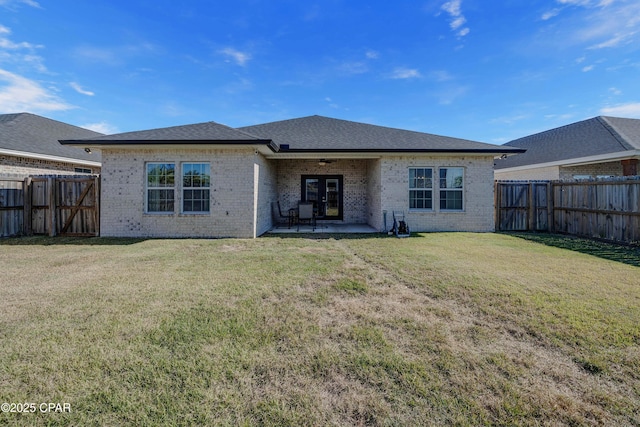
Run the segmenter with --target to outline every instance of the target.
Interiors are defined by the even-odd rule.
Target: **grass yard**
[[[0,240],[0,402],[37,403],[36,413],[0,413],[0,425],[264,425],[268,426],[327,425],[640,425],[640,253],[630,247],[621,254],[621,262],[570,248],[590,245],[577,240],[497,234],[433,233],[402,239],[366,236],[331,238],[267,237],[254,240],[147,240],[31,238]],[[68,403],[72,412],[40,412],[41,402]]]

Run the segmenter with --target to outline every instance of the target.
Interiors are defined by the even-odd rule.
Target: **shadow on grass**
[[[266,233],[259,237],[262,238],[266,238],[289,239],[294,238],[318,240],[328,239],[343,240],[351,239],[354,240],[360,240],[369,239],[373,240],[377,239],[396,238],[395,236],[384,233],[322,233],[300,232],[294,233]],[[415,238],[424,237],[424,235],[416,233],[412,233],[410,238]]]
[[[0,246],[43,246],[70,245],[103,246],[118,245],[122,246],[126,245],[130,245],[142,242],[149,239],[139,238],[119,238],[97,237],[65,237],[59,236],[55,237],[41,236],[28,236],[24,237],[12,237],[0,239]]]
[[[503,233],[505,234],[546,245],[574,251],[595,256],[601,258],[619,262],[638,267],[640,267],[640,247],[632,246],[620,245],[581,238],[566,235],[539,233]]]

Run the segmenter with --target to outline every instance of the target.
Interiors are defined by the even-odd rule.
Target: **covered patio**
[[[367,224],[325,224],[319,221],[314,228],[312,225],[306,224],[301,224],[299,227],[295,224],[290,227],[286,224],[279,224],[273,227],[267,234],[305,234],[310,233],[341,234],[348,234],[379,233],[380,231],[375,229]]]

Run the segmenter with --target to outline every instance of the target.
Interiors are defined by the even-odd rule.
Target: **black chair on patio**
[[[298,225],[297,230],[300,231],[300,223],[303,221],[308,221],[310,225],[312,225],[314,232],[316,225],[316,217],[314,211],[314,206],[312,202],[300,202],[298,206],[298,212],[297,223]]]
[[[274,223],[277,225],[282,225],[287,224],[290,229],[294,221],[293,214],[294,209],[290,209],[287,215],[284,215],[282,211],[281,206],[279,201],[275,202],[272,202],[272,210]],[[275,208],[277,204],[277,212]]]

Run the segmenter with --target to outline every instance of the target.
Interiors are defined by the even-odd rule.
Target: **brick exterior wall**
[[[387,227],[391,227],[393,210],[403,210],[411,231],[465,231],[486,232],[495,231],[494,215],[493,156],[467,156],[463,157],[445,156],[417,157],[390,157],[381,159],[381,191],[382,209],[387,211]],[[462,167],[464,171],[463,212],[441,211],[439,207],[438,170],[441,167]],[[409,196],[408,183],[409,167],[426,167],[433,168],[434,185],[433,192],[433,211],[409,210]],[[382,229],[385,224],[372,222],[374,228]]]
[[[254,200],[254,174],[257,164],[264,164],[264,160],[257,161],[253,150],[128,150],[104,149],[102,155],[101,194],[101,236],[144,237],[236,237],[253,238],[258,231],[255,226],[254,205],[265,201]],[[176,164],[176,174],[181,170],[179,166],[181,162],[209,162],[211,171],[210,210],[209,214],[180,214],[182,196],[179,185],[180,177],[176,175],[175,212],[168,214],[145,213],[145,166],[147,162],[171,162]],[[260,228],[266,227],[263,222]]]
[[[272,204],[278,200],[276,166],[275,162],[267,160],[261,155],[254,156],[256,172],[253,177],[256,178],[257,201],[256,212],[256,230],[254,238],[268,231],[273,227]]]
[[[383,220],[382,197],[382,185],[381,160],[370,160],[367,164],[367,182],[368,216],[367,220],[368,224],[377,230],[384,231]]]
[[[272,203],[279,199],[283,210],[296,206],[301,196],[301,175],[343,175],[343,223],[366,223],[379,230],[384,230],[383,210],[388,210],[387,229],[392,225],[392,210],[404,210],[412,231],[493,231],[493,173],[491,156],[443,157],[427,156],[391,156],[380,159],[337,159],[321,167],[316,160],[283,159],[269,160],[252,150],[177,150],[173,149],[137,150],[105,149],[102,154],[101,207],[101,235],[106,236],[139,237],[229,237],[252,238],[260,235],[272,228]],[[181,214],[182,196],[179,185],[181,168],[183,162],[208,162],[211,166],[211,205],[209,214]],[[147,162],[168,162],[176,164],[175,211],[169,214],[145,213],[146,186],[145,179]],[[464,171],[464,212],[443,212],[439,210],[437,179],[438,167],[462,167]],[[408,167],[431,167],[434,171],[434,211],[409,211]]]
[[[100,168],[78,164],[45,160],[23,157],[4,155],[0,155],[0,177],[11,179],[23,179],[31,175],[52,175],[56,174],[69,175],[77,174],[74,170],[77,167],[91,170],[93,174],[100,174]]]

